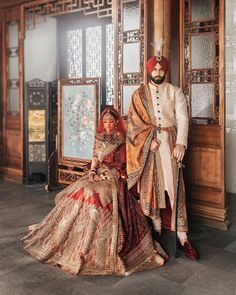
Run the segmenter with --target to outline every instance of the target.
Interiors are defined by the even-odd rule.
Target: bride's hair
[[[97,130],[98,133],[103,133],[104,131],[103,117],[107,114],[110,114],[116,120],[117,124],[116,130],[117,130],[123,134],[125,134],[126,133],[123,121],[118,111],[111,107],[106,107],[108,108],[105,108],[100,117],[100,118]]]

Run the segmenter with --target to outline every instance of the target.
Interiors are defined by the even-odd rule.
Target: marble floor
[[[25,234],[28,225],[39,222],[53,207],[55,192],[47,193],[42,185],[27,186],[22,184],[1,182],[0,187],[0,295],[36,295],[40,294],[75,295],[119,294],[138,295],[173,295],[177,294],[186,295],[227,295],[236,294],[236,195],[228,195],[229,216],[232,224],[227,232],[202,227],[197,224],[190,224],[190,238],[199,251],[201,260],[197,261],[191,261],[182,256],[177,259],[173,257],[173,246],[174,236],[166,232],[163,238],[163,244],[171,256],[167,263],[163,268],[132,274],[127,277],[108,276],[104,277],[81,277],[68,274],[54,267],[43,265],[25,254],[19,240]]]

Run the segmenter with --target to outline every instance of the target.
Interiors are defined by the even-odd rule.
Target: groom
[[[162,226],[169,227],[170,230],[175,231],[176,208],[177,172],[177,163],[182,161],[187,147],[188,127],[188,115],[186,98],[180,89],[169,83],[165,82],[165,77],[168,71],[168,60],[159,54],[148,59],[146,66],[150,81],[148,85],[144,85],[138,88],[133,94],[128,116],[127,147],[127,162],[128,184],[129,188],[137,184],[138,190],[140,197],[140,203],[145,215],[151,218],[155,230],[160,236]],[[179,242],[179,246],[188,258],[198,260],[198,255],[196,251],[188,240],[187,234],[188,230],[184,185],[182,177],[178,198],[177,229],[177,234]]]

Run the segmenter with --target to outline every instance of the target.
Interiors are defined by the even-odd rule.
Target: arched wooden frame
[[[24,44],[25,30],[26,26],[34,28],[38,21],[42,20],[47,16],[54,16],[81,11],[85,15],[96,14],[98,18],[111,17],[114,28],[114,90],[114,107],[123,115],[127,115],[128,105],[131,100],[132,91],[146,81],[145,74],[144,65],[146,58],[146,34],[146,4],[147,0],[105,0],[101,1],[65,0],[37,0],[25,4],[21,6],[20,30],[20,51],[22,63],[21,70],[21,97],[24,97],[24,71],[23,67],[24,63]],[[60,182],[68,184],[80,177],[86,169],[83,165],[67,163],[64,171],[60,170],[59,159],[56,161],[50,156],[50,163],[55,166],[57,161],[59,178]],[[137,66],[133,71],[125,71],[124,66],[125,46],[131,46],[135,44],[139,50],[137,56],[136,62]],[[138,25],[127,29],[125,25],[124,12],[130,5],[134,5],[139,17]],[[127,99],[126,108],[124,106],[124,99]],[[77,168],[81,168],[82,172],[76,171]],[[49,164],[49,171],[51,168],[51,164]],[[51,154],[57,156],[54,152]],[[50,186],[50,180],[47,186]],[[130,63],[130,59],[127,61]],[[126,21],[127,23],[127,14]],[[125,96],[126,89],[126,98]]]
[[[123,109],[124,102],[123,100],[124,94],[123,87],[133,86],[133,88],[138,86],[146,81],[144,65],[147,55],[146,11],[147,3],[146,5],[147,0],[110,0],[96,1],[92,0],[88,1],[78,0],[74,1],[70,0],[35,0],[21,6],[20,29],[20,51],[22,63],[21,70],[21,93],[23,96],[24,74],[23,66],[24,64],[24,45],[25,29],[26,25],[32,28],[36,25],[37,21],[48,16],[54,16],[82,11],[86,15],[96,14],[100,18],[111,16],[114,27],[114,34],[115,38],[114,43],[114,106],[120,111],[122,115],[126,115]],[[136,72],[124,73],[123,66],[123,52],[124,44],[130,44],[135,42],[139,43],[140,48],[139,61],[139,68]],[[140,27],[129,31],[123,31],[124,18],[123,17],[124,6],[133,2],[137,2],[139,7]]]

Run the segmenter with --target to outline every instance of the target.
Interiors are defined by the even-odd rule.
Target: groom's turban
[[[163,56],[162,55],[160,61],[158,61],[156,56],[152,56],[154,57],[149,58],[146,64],[147,71],[149,75],[150,75],[153,70],[155,67],[157,63],[159,63],[161,67],[165,74],[169,71],[168,70],[169,64],[167,59]]]

